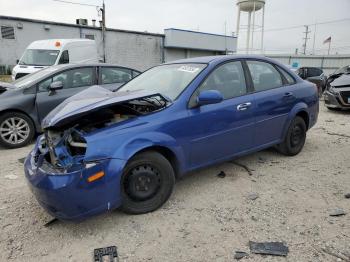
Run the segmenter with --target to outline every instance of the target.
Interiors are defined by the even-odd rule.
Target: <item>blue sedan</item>
[[[118,207],[128,213],[139,214],[154,211],[163,205],[171,195],[176,179],[193,170],[225,161],[270,147],[274,147],[284,155],[293,156],[301,151],[305,143],[307,131],[316,123],[319,110],[318,93],[315,85],[300,78],[280,63],[264,57],[254,56],[219,56],[188,59],[162,65],[152,68],[123,86],[116,93],[99,86],[94,86],[66,100],[51,112],[43,121],[44,135],[38,137],[35,147],[25,160],[25,174],[33,193],[41,205],[52,215],[63,220],[80,220]]]

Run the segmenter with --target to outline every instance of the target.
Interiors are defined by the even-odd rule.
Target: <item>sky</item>
[[[309,29],[311,31],[307,46],[307,53],[312,53],[314,49],[316,54],[327,54],[328,45],[322,42],[329,37],[332,36],[331,53],[350,54],[350,0],[266,0],[265,19],[265,30],[264,45],[265,53],[295,53],[296,47],[301,53],[305,28],[302,25],[312,25]],[[236,31],[237,9],[236,0],[123,0],[105,0],[107,27],[121,29],[162,33],[165,28],[176,28],[221,34],[231,34]],[[0,0],[0,15],[23,17],[61,22],[74,23],[76,18],[88,18],[91,25],[91,19],[101,20],[95,7],[67,4],[51,0]],[[243,52],[246,39],[245,33],[241,30],[240,37],[238,41],[238,50]],[[315,49],[313,48],[315,27],[313,24],[323,22],[332,21],[342,19],[348,19],[344,21],[316,26]],[[71,0],[69,1],[96,5],[101,5],[102,0]],[[260,48],[260,36],[257,32],[254,37],[254,48]],[[241,20],[242,27],[247,24],[247,15],[242,13]],[[255,20],[258,25],[261,20],[261,12],[257,12]],[[272,29],[290,27],[301,26],[293,29],[276,31]]]

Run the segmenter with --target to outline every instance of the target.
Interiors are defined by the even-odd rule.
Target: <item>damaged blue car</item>
[[[316,123],[319,109],[317,88],[312,83],[304,81],[284,66],[268,58],[255,56],[218,56],[188,59],[154,67],[129,82],[114,92],[99,86],[94,86],[66,100],[51,112],[42,123],[44,134],[38,138],[35,147],[25,160],[25,174],[29,185],[38,202],[53,216],[63,220],[77,220],[118,208],[128,213],[139,214],[154,211],[163,205],[171,195],[176,179],[193,170],[207,166],[270,147],[274,147],[283,154],[291,156],[298,154],[304,146],[307,131]]]

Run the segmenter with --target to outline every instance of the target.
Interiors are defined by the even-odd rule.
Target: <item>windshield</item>
[[[164,65],[153,68],[140,75],[120,88],[118,91],[125,91],[146,90],[161,94],[171,99],[171,100],[175,100],[189,84],[206,66],[206,64],[171,64],[169,65]]]
[[[13,85],[18,88],[21,88],[26,87],[31,84],[36,82],[39,79],[49,74],[58,70],[60,68],[54,67],[48,67],[31,74],[30,74],[18,79],[11,83]]]
[[[59,51],[57,50],[51,50],[31,49],[27,49],[19,62],[20,65],[27,65],[46,66],[50,66],[52,65],[56,62]]]

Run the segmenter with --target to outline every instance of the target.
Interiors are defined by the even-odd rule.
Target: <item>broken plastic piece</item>
[[[94,261],[97,262],[102,262],[106,261],[107,262],[106,258],[109,257],[109,258],[108,262],[117,262],[118,260],[117,246],[111,246],[109,247],[94,249]]]
[[[54,218],[52,219],[43,225],[46,227],[52,226],[51,225],[56,223],[57,221],[58,223],[58,219],[56,218]]]
[[[249,243],[251,252],[257,254],[273,255],[278,256],[287,256],[289,249],[283,242],[264,242],[260,243],[251,241]]]
[[[241,251],[236,251],[234,257],[234,259],[239,260],[245,257],[248,257],[249,255],[248,253]]]
[[[346,215],[346,213],[343,209],[339,208],[335,208],[337,209],[332,210],[329,215],[332,216],[341,216]]]

